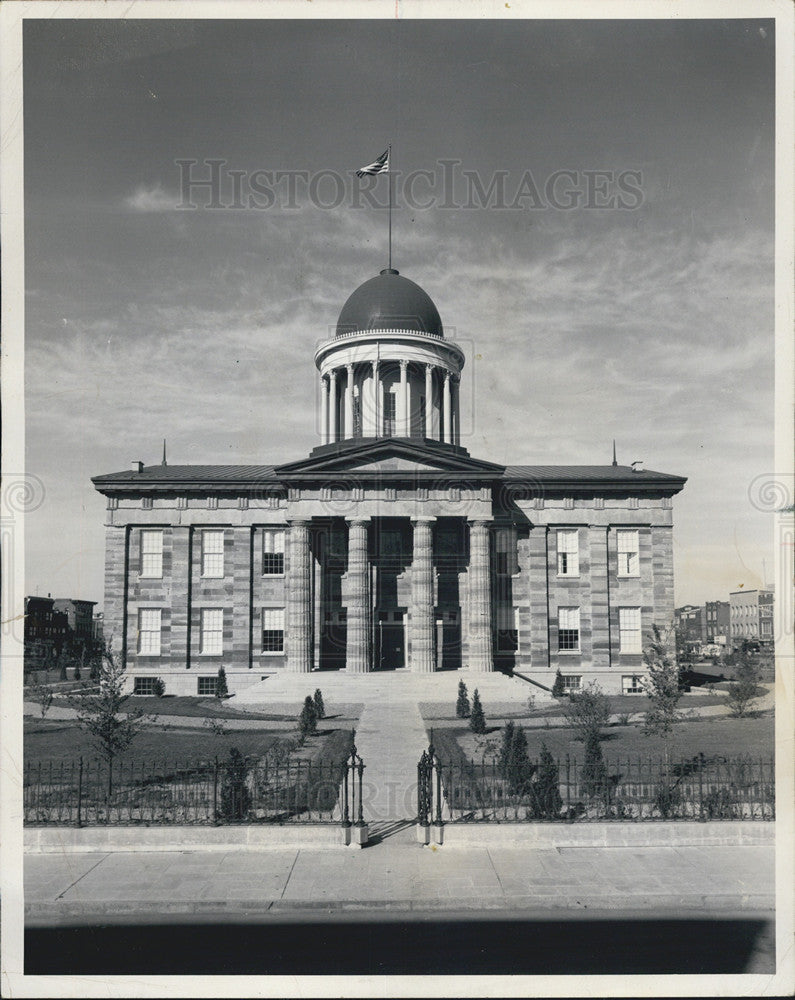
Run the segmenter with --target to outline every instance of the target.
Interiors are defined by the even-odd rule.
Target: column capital
[[[434,516],[417,516],[409,518],[412,525],[430,525],[434,523],[438,519]]]
[[[338,374],[338,368],[330,368],[327,374],[329,378],[336,381]]]
[[[356,517],[354,518],[345,518],[346,523],[350,526],[361,526],[368,527],[372,519],[369,517]]]
[[[406,359],[399,359],[399,363],[401,371],[401,372],[405,372],[407,368],[408,364],[408,360]]]
[[[311,519],[307,518],[287,518],[287,524],[291,527],[308,527],[310,523]]]
[[[430,374],[434,373],[433,372],[433,371],[437,366],[432,363],[426,362],[425,365],[426,371]]]
[[[448,369],[444,369],[444,378],[446,382],[451,381],[452,381],[452,374]]]
[[[471,529],[472,528],[489,528],[495,523],[491,520],[479,518],[473,519],[467,519]]]
[[[345,366],[349,374],[352,374],[354,367],[354,363],[352,362],[348,362]]]

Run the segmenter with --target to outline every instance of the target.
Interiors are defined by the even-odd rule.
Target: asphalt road
[[[179,974],[318,975],[341,974],[511,974],[534,975],[581,974],[709,974],[774,973],[775,969],[775,927],[771,912],[712,916],[643,913],[571,912],[551,914],[461,912],[391,916],[386,911],[311,911],[245,917],[218,914],[168,921],[160,917],[117,918],[99,925],[88,921],[54,927],[28,927],[25,934],[25,974]]]

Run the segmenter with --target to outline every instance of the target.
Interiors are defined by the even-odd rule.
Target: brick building
[[[63,599],[54,599],[54,609],[66,614],[70,630],[76,639],[83,642],[90,642],[93,638],[94,631],[93,618],[93,610],[97,602],[78,599]]]
[[[460,444],[460,374],[465,362],[463,350],[445,337],[438,310],[420,287],[389,268],[357,288],[342,308],[335,336],[318,348],[321,443],[305,458],[278,466],[147,466],[95,477],[93,483],[107,498],[105,634],[111,638],[138,690],[145,691],[159,675],[170,693],[210,693],[218,667],[224,665],[231,692],[255,683],[277,671],[345,670],[354,674],[378,670],[516,670],[550,687],[559,668],[569,689],[597,679],[606,691],[637,690],[644,641],[653,623],[669,625],[673,615],[672,499],[686,483],[678,476],[617,465],[571,466],[506,466],[474,457]]]
[[[52,597],[26,596],[24,603],[25,608],[24,629],[24,664],[26,670],[37,669],[53,664],[63,647],[69,635],[69,624],[67,615],[55,606],[57,602]]]
[[[736,647],[744,640],[757,641],[765,645],[773,645],[773,606],[774,596],[772,590],[756,590],[748,591],[744,590],[730,593],[730,620],[732,644]]]
[[[730,635],[730,604],[727,600],[706,602],[704,609],[705,633],[705,640],[709,643],[715,643],[728,644]]]

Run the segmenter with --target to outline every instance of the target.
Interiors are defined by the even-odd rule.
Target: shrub
[[[712,790],[704,796],[702,804],[702,813],[706,819],[733,819],[740,818],[741,814],[734,786],[729,788],[723,787]]]
[[[595,681],[579,692],[571,695],[569,707],[565,710],[564,715],[568,725],[576,731],[580,739],[587,741],[592,734],[597,740],[601,737],[600,730],[608,721],[610,714],[610,701]]]
[[[469,727],[472,732],[481,735],[486,733],[486,722],[485,715],[480,700],[478,691],[476,688],[473,695],[472,707],[469,724]]]
[[[497,769],[500,777],[505,778],[513,744],[515,725],[513,721],[508,721],[504,726],[502,730],[500,747],[497,764]]]
[[[757,685],[759,673],[757,665],[752,661],[750,653],[745,646],[736,653],[734,671],[734,680],[730,686],[726,699],[729,710],[732,716],[736,718],[741,718],[747,715],[754,701],[758,696],[760,691]]]
[[[624,726],[628,726],[630,721],[631,713],[629,712],[624,712],[622,713],[618,713],[617,718],[618,724]]]
[[[585,759],[581,777],[581,784],[583,792],[590,797],[595,797],[604,793],[607,783],[607,772],[602,752],[600,738],[598,730],[593,729],[588,732],[586,739]]]
[[[536,707],[536,698],[535,694],[531,693],[527,698],[526,707],[527,712],[530,713],[534,712]]]
[[[62,654],[60,658],[60,663],[59,680],[64,681],[68,680],[66,666],[66,661]]]
[[[503,748],[505,755],[500,765],[510,794],[522,794],[527,791],[536,768],[530,761],[528,757],[527,742],[526,736],[522,727],[510,725],[509,735],[504,740]],[[510,740],[509,744],[505,747],[506,740]]]
[[[558,817],[562,808],[562,800],[559,790],[559,776],[558,767],[546,744],[542,742],[538,771],[534,787],[533,813],[536,818],[554,819]]]
[[[559,669],[557,669],[551,693],[556,698],[562,698],[565,694],[563,677]]]
[[[161,677],[157,677],[153,679],[152,690],[153,695],[161,699],[165,693],[165,684]]]
[[[215,696],[216,698],[221,699],[228,696],[228,687],[224,667],[220,666],[218,672],[216,681]]]
[[[458,718],[468,718],[471,713],[471,709],[466,685],[463,680],[459,680],[458,693],[456,705],[456,714]]]
[[[308,735],[312,734],[316,731],[317,725],[317,712],[312,698],[307,695],[298,721],[298,726],[300,742],[303,743]]]
[[[74,680],[77,681],[81,680],[81,673],[79,664],[76,664],[74,668],[73,677]]]
[[[319,688],[314,691],[314,697],[313,701],[317,717],[317,719],[322,719],[326,717],[325,708],[321,690]]]
[[[657,809],[664,818],[669,818],[675,814],[682,801],[682,794],[681,789],[678,783],[667,780],[663,780],[659,785],[656,790],[654,802]]]
[[[223,775],[220,794],[219,818],[229,821],[244,820],[247,816],[251,807],[251,795],[247,785],[247,781],[249,768],[246,760],[237,748],[233,747],[229,752],[229,757],[223,769]]]

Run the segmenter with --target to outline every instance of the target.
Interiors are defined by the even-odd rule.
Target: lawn
[[[672,759],[690,758],[700,753],[710,756],[736,757],[749,754],[756,758],[772,758],[774,750],[774,719],[772,711],[744,719],[724,718],[705,718],[678,723],[669,742],[669,748]],[[639,725],[612,725],[603,729],[602,751],[608,761],[620,758],[661,757],[664,753],[664,740],[658,737],[646,737]],[[464,727],[434,729],[433,738],[440,752],[458,756],[457,751],[465,757],[480,760],[485,752],[488,759],[499,746],[501,727],[491,726],[485,736],[477,736]],[[542,727],[535,728],[524,727],[528,742],[528,752],[531,760],[539,755],[542,743],[546,743],[553,756],[562,758],[567,755],[580,760],[584,757],[584,743],[574,738],[572,730],[567,727]]]
[[[169,729],[155,726],[142,729],[123,760],[149,763],[164,762],[187,763],[227,756],[230,749],[235,746],[244,756],[261,757],[276,740],[296,737],[296,730],[270,729],[265,725],[260,729],[236,729],[228,724],[224,735],[216,735],[204,727],[193,729]],[[30,765],[69,762],[80,758],[94,758],[98,755],[89,742],[85,733],[76,725],[68,721],[26,719],[23,748],[25,765]],[[323,720],[319,724],[318,733],[308,738],[301,756],[307,759],[325,759],[334,752],[341,734],[346,737],[352,727],[340,727]]]

